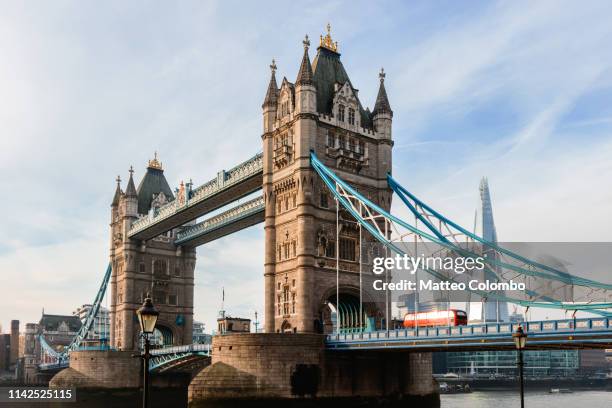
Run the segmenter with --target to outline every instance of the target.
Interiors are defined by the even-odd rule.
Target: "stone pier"
[[[272,407],[281,405],[322,407],[355,404],[362,406],[404,406],[408,403],[414,403],[423,408],[439,407],[439,397],[432,375],[431,354],[388,351],[372,352],[347,351],[343,352],[324,350],[323,336],[315,334],[233,334],[214,337],[212,364],[198,373],[189,386],[189,408],[209,406],[222,407],[239,407],[261,406]]]

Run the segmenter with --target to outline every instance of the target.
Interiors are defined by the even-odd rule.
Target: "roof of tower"
[[[389,113],[392,117],[393,113],[391,109],[384,84],[385,76],[384,69],[381,68],[381,71],[379,75],[380,80],[380,84],[378,93],[375,105],[373,111],[374,115],[381,113]]]
[[[274,58],[270,66],[271,72],[271,77],[265,98],[263,103],[262,108],[266,106],[275,106],[278,98],[279,91],[276,80],[275,75],[276,68],[277,69]]]
[[[340,53],[337,52],[337,43],[332,42],[329,30],[327,36],[322,37],[321,43],[317,50],[317,54],[314,59],[312,64],[313,74],[313,83],[317,90],[317,109],[319,113],[332,114],[335,83],[343,84],[348,82],[351,87],[354,88],[340,59]],[[361,116],[361,123],[363,127],[371,127],[372,122],[370,116],[363,108],[358,97],[357,99]]]
[[[130,167],[129,174],[130,172],[130,177],[126,188],[126,192],[125,193],[127,197],[135,197],[137,196],[137,192],[134,183],[133,179],[133,175],[134,171],[132,167]]]
[[[150,160],[145,174],[139,185],[137,190],[138,204],[138,214],[147,214],[151,208],[151,204],[155,196],[162,192],[170,202],[173,200],[174,196],[170,187],[164,175],[162,165],[157,159],[157,155],[156,153],[154,159]]]
[[[313,78],[313,73],[311,63],[309,57],[308,51],[310,44],[307,34],[303,42],[304,48],[304,53],[303,57],[297,77],[296,81],[296,85],[301,85],[312,84]]]
[[[121,190],[120,184],[121,182],[120,176],[117,176],[117,180],[116,178],[117,184],[116,189],[111,205],[113,207],[118,205],[119,203],[120,198],[123,193]]]

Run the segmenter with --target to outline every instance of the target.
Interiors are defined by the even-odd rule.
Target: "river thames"
[[[569,394],[550,394],[546,391],[528,391],[525,395],[525,407],[530,408],[604,408],[608,408],[612,407],[612,392],[608,391],[579,391]],[[451,394],[441,395],[441,408],[516,408],[520,407],[520,398],[518,392],[494,391],[485,391],[483,392],[475,392],[468,394]]]

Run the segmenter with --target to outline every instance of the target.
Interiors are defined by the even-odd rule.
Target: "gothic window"
[[[278,290],[282,289],[281,288],[281,284],[282,283],[278,282]]]
[[[293,207],[294,209],[297,205],[297,199],[296,194],[293,194],[292,198],[293,202]]]
[[[278,247],[278,255],[277,257],[279,261],[282,259],[282,247],[280,244]],[[280,284],[279,285],[280,287]]]
[[[292,241],[292,256],[296,257],[296,241]]]
[[[348,238],[340,238],[339,253],[339,258],[345,260],[351,261],[355,261],[355,240]]]
[[[334,258],[336,257],[336,253],[335,248],[336,250],[336,245],[335,241],[329,241],[326,246],[325,249],[325,256],[329,258]]]
[[[288,259],[290,257],[289,252],[289,243],[287,243],[283,245],[284,249],[284,255],[285,259]]]
[[[284,286],[283,289],[283,294],[282,298],[283,302],[283,314],[285,315],[289,314],[289,286]]]
[[[328,198],[328,194],[325,192],[321,192],[320,197],[320,206],[323,208],[329,208]]]
[[[174,276],[180,277],[181,275],[181,271],[179,266],[177,266],[175,267]]]
[[[285,210],[286,212],[289,208],[289,200],[287,196],[285,199]]]
[[[282,204],[280,200],[277,203],[277,212],[279,215],[282,211]]]
[[[327,146],[332,147],[332,148],[335,147],[335,138],[333,134],[329,133],[328,132],[327,141]]]
[[[292,286],[295,287],[295,284],[296,282],[294,278],[292,281]]]
[[[364,154],[365,149],[364,147],[364,143],[365,142],[361,141],[359,143],[359,152],[360,154]]]
[[[296,292],[292,293],[292,313],[296,313]]]
[[[160,259],[154,261],[153,266],[153,271],[154,275],[159,275],[168,274],[169,272],[166,260]]]
[[[355,140],[352,138],[350,138],[349,141],[349,150],[351,151],[355,151]]]
[[[139,272],[141,273],[145,273],[146,271],[146,267],[144,262],[140,262],[139,265]]]
[[[340,122],[344,122],[345,120],[345,106],[341,104],[338,107],[338,119]]]
[[[353,108],[349,108],[348,111],[348,122],[350,125],[354,125],[355,123],[355,111]]]

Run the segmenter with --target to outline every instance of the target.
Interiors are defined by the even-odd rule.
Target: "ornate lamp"
[[[146,335],[152,334],[155,328],[159,313],[155,308],[148,293],[141,308],[136,311],[139,321],[142,333]]]
[[[527,335],[524,331],[522,327],[523,326],[519,326],[516,331],[516,332],[512,334],[513,339],[517,350],[522,350],[525,348],[527,339]]]

